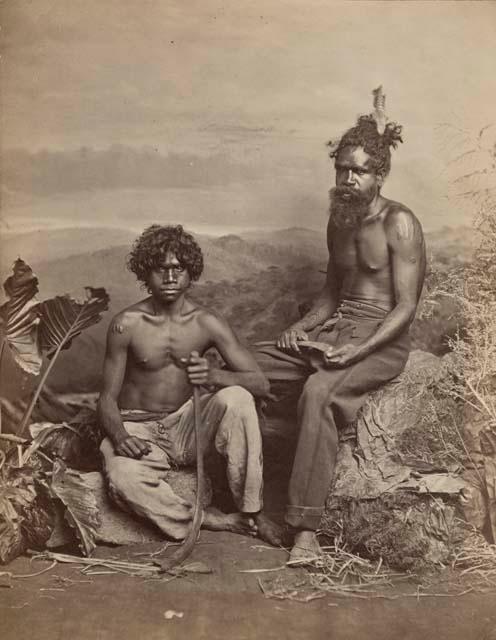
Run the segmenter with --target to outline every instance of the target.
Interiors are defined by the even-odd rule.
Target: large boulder
[[[406,490],[421,493],[458,495],[464,485],[455,466],[443,458],[442,427],[438,422],[445,413],[458,411],[457,406],[439,392],[439,388],[450,375],[450,364],[449,355],[441,358],[427,352],[413,351],[404,372],[391,382],[370,395],[358,416],[355,437],[341,443],[332,492],[333,496],[346,498],[373,499],[393,490]],[[452,439],[456,439],[458,434],[452,433]]]
[[[381,558],[396,569],[413,569],[445,562],[465,533],[459,521],[461,499],[466,487],[457,458],[461,460],[460,406],[440,390],[448,387],[451,374],[449,355],[442,358],[416,350],[411,355],[404,372],[397,378],[371,395],[358,415],[355,437],[342,443],[323,524],[324,529],[338,536],[353,550],[374,559]]]
[[[59,501],[57,522],[51,537],[47,543],[48,547],[57,547],[76,538],[83,553],[89,556],[97,543],[117,545],[137,544],[165,540],[164,534],[154,525],[131,513],[124,511],[113,503],[109,498],[102,473],[98,472],[81,472],[68,468],[62,462],[56,462],[54,466],[51,487],[52,494]],[[196,498],[196,471],[193,467],[180,470],[168,470],[165,480],[178,495],[194,505]],[[207,477],[205,490],[201,502],[204,507],[209,506],[211,499],[211,487]]]
[[[439,357],[423,351],[413,351],[403,373],[394,380],[371,394],[359,414],[354,428],[340,432],[340,446],[337,462],[321,527],[322,532],[332,538],[337,538],[351,550],[375,559],[382,558],[392,566],[403,569],[445,561],[462,534],[457,519],[461,498],[466,486],[457,461],[462,459],[461,435],[456,429],[461,427],[459,404],[444,392],[452,377],[450,356]],[[294,446],[294,438],[286,437],[284,442],[277,438],[281,431],[280,420],[285,422],[285,434],[296,435],[295,411],[298,388],[295,384],[283,401],[284,413],[267,415],[263,426],[266,448],[266,462],[282,473],[282,452],[286,453],[286,478],[291,465],[290,441]]]

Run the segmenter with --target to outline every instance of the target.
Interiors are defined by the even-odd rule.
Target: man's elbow
[[[257,395],[261,397],[266,397],[270,395],[270,383],[263,373],[260,373],[258,378],[257,385],[258,392]]]
[[[407,301],[409,302],[404,302],[399,304],[404,326],[409,327],[415,319],[418,303],[417,302],[413,302]]]
[[[105,400],[102,393],[101,393],[98,398],[96,405],[96,413],[98,418],[101,419],[103,413],[105,413]]]
[[[267,378],[264,377],[262,384],[262,396],[265,397],[269,396],[271,387],[270,388],[270,383]]]
[[[111,406],[116,404],[115,398],[110,394],[102,390],[97,401],[96,408],[97,416],[100,417],[108,412],[110,407]]]

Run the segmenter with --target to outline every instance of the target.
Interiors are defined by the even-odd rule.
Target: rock
[[[382,558],[397,569],[410,569],[425,563],[435,564],[446,560],[460,534],[457,518],[461,496],[467,484],[444,451],[438,429],[442,426],[448,433],[451,442],[462,448],[459,434],[444,425],[458,409],[457,404],[439,392],[439,386],[450,380],[450,356],[440,357],[421,351],[413,351],[404,372],[394,380],[371,394],[358,415],[355,428],[340,431],[340,447],[325,513],[321,528],[331,536],[339,536],[349,549],[374,559]],[[279,412],[267,416],[263,425],[266,456],[269,465],[280,465],[283,451],[296,433],[296,405],[298,386],[286,386],[276,391],[286,393]],[[291,464],[292,456],[288,455],[286,465]],[[284,442],[278,435],[285,432]],[[285,423],[285,430],[281,429],[280,421]]]
[[[400,376],[371,395],[360,412],[356,423],[356,440],[345,441],[340,448],[333,485],[329,496],[324,526],[337,534],[341,532],[345,543],[352,549],[373,559],[383,558],[391,567],[402,571],[445,562],[465,531],[457,519],[460,509],[460,499],[467,485],[460,473],[454,472],[440,454],[436,429],[449,401],[435,390],[449,375],[449,357],[440,358],[428,353],[416,351],[411,354],[405,370]],[[416,457],[415,447],[404,445],[423,441],[424,450]],[[425,442],[430,438],[435,446],[431,452]],[[457,433],[451,433],[454,439],[458,439]]]
[[[120,545],[143,543],[164,540],[164,534],[152,524],[132,514],[127,513],[112,503],[108,497],[103,476],[100,472],[82,473],[66,467],[61,462],[57,462],[54,467],[51,490],[63,506],[60,510],[57,524],[47,545],[52,548],[73,540],[75,535],[84,554],[89,556],[97,543]],[[169,470],[166,480],[177,494],[194,504],[196,497],[196,471],[193,467],[181,470]],[[206,477],[207,489],[201,502],[205,508],[211,501],[211,486]]]
[[[404,371],[400,376],[371,395],[360,412],[356,423],[356,441],[344,442],[340,448],[335,474],[332,495],[338,497],[372,499],[396,489],[415,490],[415,485],[430,487],[433,493],[458,495],[465,485],[459,478],[450,474],[447,466],[440,475],[439,470],[434,474],[436,478],[430,481],[424,472],[422,482],[412,481],[411,476],[417,469],[416,460],[402,454],[402,441],[404,433],[417,431],[421,437],[426,400],[429,396],[429,407],[433,404],[432,389],[448,375],[448,360],[423,351],[413,351]],[[432,423],[436,417],[432,414]],[[440,476],[444,477],[443,483]]]

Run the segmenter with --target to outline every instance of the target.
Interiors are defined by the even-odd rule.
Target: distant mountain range
[[[0,237],[0,277],[5,278],[9,273],[13,262],[19,256],[34,267],[50,273],[54,270],[59,274],[63,271],[62,266],[72,272],[76,270],[79,275],[91,277],[113,264],[116,269],[125,264],[125,258],[136,235],[135,231],[105,227],[72,227],[50,230],[43,230],[20,233],[3,233]],[[326,261],[327,254],[324,231],[320,233],[300,226],[274,231],[258,230],[215,237],[202,234],[194,234],[205,253],[206,268],[202,280],[236,279],[248,270],[258,269],[271,264],[284,264],[297,258],[303,262]],[[470,227],[446,227],[426,234],[428,252],[438,258],[457,257],[461,260],[469,260],[475,241],[475,234]],[[57,268],[53,264],[66,259],[70,260]],[[68,266],[71,264],[77,265],[76,269]],[[67,276],[64,281],[72,282]]]
[[[325,234],[304,228],[294,227],[277,231],[255,231],[216,237],[194,234],[205,254],[205,271],[199,283],[194,285],[192,293],[202,304],[210,305],[222,312],[246,341],[271,338],[296,318],[299,304],[312,297],[323,286],[327,255]],[[81,297],[85,286],[106,287],[111,299],[110,308],[103,321],[80,336],[63,356],[51,375],[52,384],[58,391],[87,391],[97,387],[103,355],[106,329],[113,314],[146,295],[126,267],[126,257],[136,234],[126,229],[102,228],[68,228],[55,230],[3,235],[1,241],[0,277],[3,281],[10,273],[12,262],[19,256],[31,265],[39,279],[40,300],[65,293]],[[470,230],[447,228],[427,235],[428,251],[440,262],[467,260],[472,250],[474,233]]]
[[[66,228],[34,231],[19,233],[3,233],[0,237],[1,248],[0,257],[0,275],[9,271],[12,263],[18,256],[33,266],[43,262],[54,261],[77,255],[83,255],[107,248],[131,243],[136,235],[132,232],[124,229],[110,228],[84,228],[72,227]]]
[[[131,300],[136,298],[135,276],[126,270],[126,257],[136,236],[134,232],[109,228],[76,228],[3,235],[0,265],[0,276],[4,279],[9,275],[12,264],[17,257],[21,257],[32,266],[39,278],[42,296],[48,297],[62,292],[76,294],[85,286],[107,286],[110,292]],[[200,234],[194,234],[204,253],[205,267],[201,282],[228,280],[233,281],[273,265],[280,266],[297,262],[301,264],[325,263],[327,254],[325,238],[316,231],[294,228],[277,231],[222,236],[217,238]]]

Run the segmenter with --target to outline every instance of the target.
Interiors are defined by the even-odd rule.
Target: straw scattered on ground
[[[324,552],[321,558],[306,566],[305,571],[295,574],[294,570],[281,571],[275,578],[258,578],[259,587],[266,598],[299,602],[307,602],[327,596],[342,598],[372,599],[377,598],[392,600],[403,598],[426,598],[457,597],[471,593],[496,593],[496,545],[489,545],[480,534],[474,533],[466,539],[454,556],[450,567],[440,567],[440,573],[415,573],[394,571],[385,564],[382,559],[371,561],[349,551],[338,536],[332,546],[323,547]],[[448,577],[443,569],[451,573]]]
[[[496,545],[488,543],[480,533],[474,531],[467,536],[463,544],[457,552],[453,554],[452,568],[459,571],[460,578],[464,579],[472,585],[487,592],[488,588],[496,591]]]
[[[164,571],[156,560],[149,562],[133,562],[111,558],[90,558],[52,552],[44,552],[33,556],[33,560],[39,560],[52,561],[52,566],[38,573],[43,573],[55,567],[57,563],[70,564],[83,575],[88,576],[123,574],[135,577],[164,579]],[[203,574],[212,573],[211,569],[203,562],[191,562],[166,572],[173,579],[188,574],[196,573]],[[29,577],[27,576],[12,576],[16,577]]]

